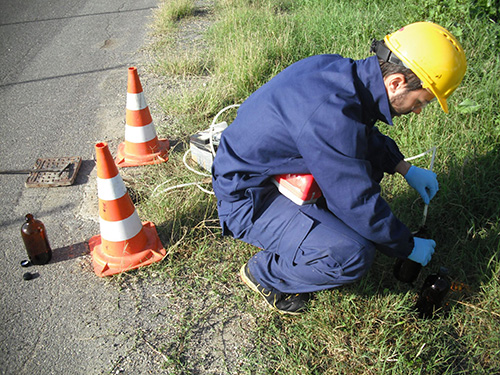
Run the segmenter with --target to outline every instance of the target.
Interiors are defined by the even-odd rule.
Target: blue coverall
[[[239,108],[236,119],[223,133],[213,165],[213,188],[218,201],[218,212],[223,233],[262,248],[248,263],[249,270],[258,282],[268,289],[289,293],[311,292],[339,286],[359,279],[370,268],[376,248],[389,256],[404,258],[411,254],[414,244],[412,233],[392,212],[386,201],[381,196],[380,182],[384,173],[394,174],[396,165],[404,158],[393,140],[379,132],[374,125],[378,119],[392,126],[390,107],[378,61],[375,56],[356,61],[337,55],[318,55],[296,62],[277,75],[251,95]],[[271,176],[288,173],[297,174],[312,173],[324,196],[315,204],[299,206],[281,194],[270,180]]]

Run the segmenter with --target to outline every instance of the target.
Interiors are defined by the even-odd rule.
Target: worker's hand
[[[412,252],[407,258],[421,264],[422,266],[426,266],[430,260],[435,251],[435,247],[436,245],[435,241],[427,239],[420,238],[418,237],[414,237],[414,248]]]
[[[437,175],[433,172],[429,170],[416,167],[412,165],[404,177],[410,186],[414,188],[418,192],[422,198],[425,204],[429,204],[430,201],[435,195],[439,189],[439,187],[437,179]]]

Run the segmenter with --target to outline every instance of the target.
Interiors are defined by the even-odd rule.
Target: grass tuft
[[[167,1],[163,1],[160,5],[158,11],[155,13],[154,32],[158,34],[163,34],[172,32],[178,22],[183,19],[191,16],[194,14],[195,6],[193,0],[169,0]]]

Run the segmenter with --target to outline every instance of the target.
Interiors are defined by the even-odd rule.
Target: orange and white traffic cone
[[[166,253],[159,238],[153,222],[141,222],[134,205],[110,153],[107,142],[96,143],[97,181],[99,204],[100,226],[101,235],[93,236],[89,241],[89,246],[91,251],[95,273],[101,277],[117,274],[128,270],[135,269],[162,260]]]
[[[142,86],[135,66],[128,69],[128,77],[126,109],[125,141],[119,145],[115,162],[118,167],[127,167],[156,164],[168,161],[169,140],[165,139],[158,139],[150,112],[144,96]]]

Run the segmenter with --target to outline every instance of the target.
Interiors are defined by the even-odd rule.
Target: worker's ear
[[[403,89],[406,85],[406,80],[404,75],[400,73],[396,73],[388,75],[384,79],[384,81],[388,94],[393,94],[397,93],[400,89]]]

